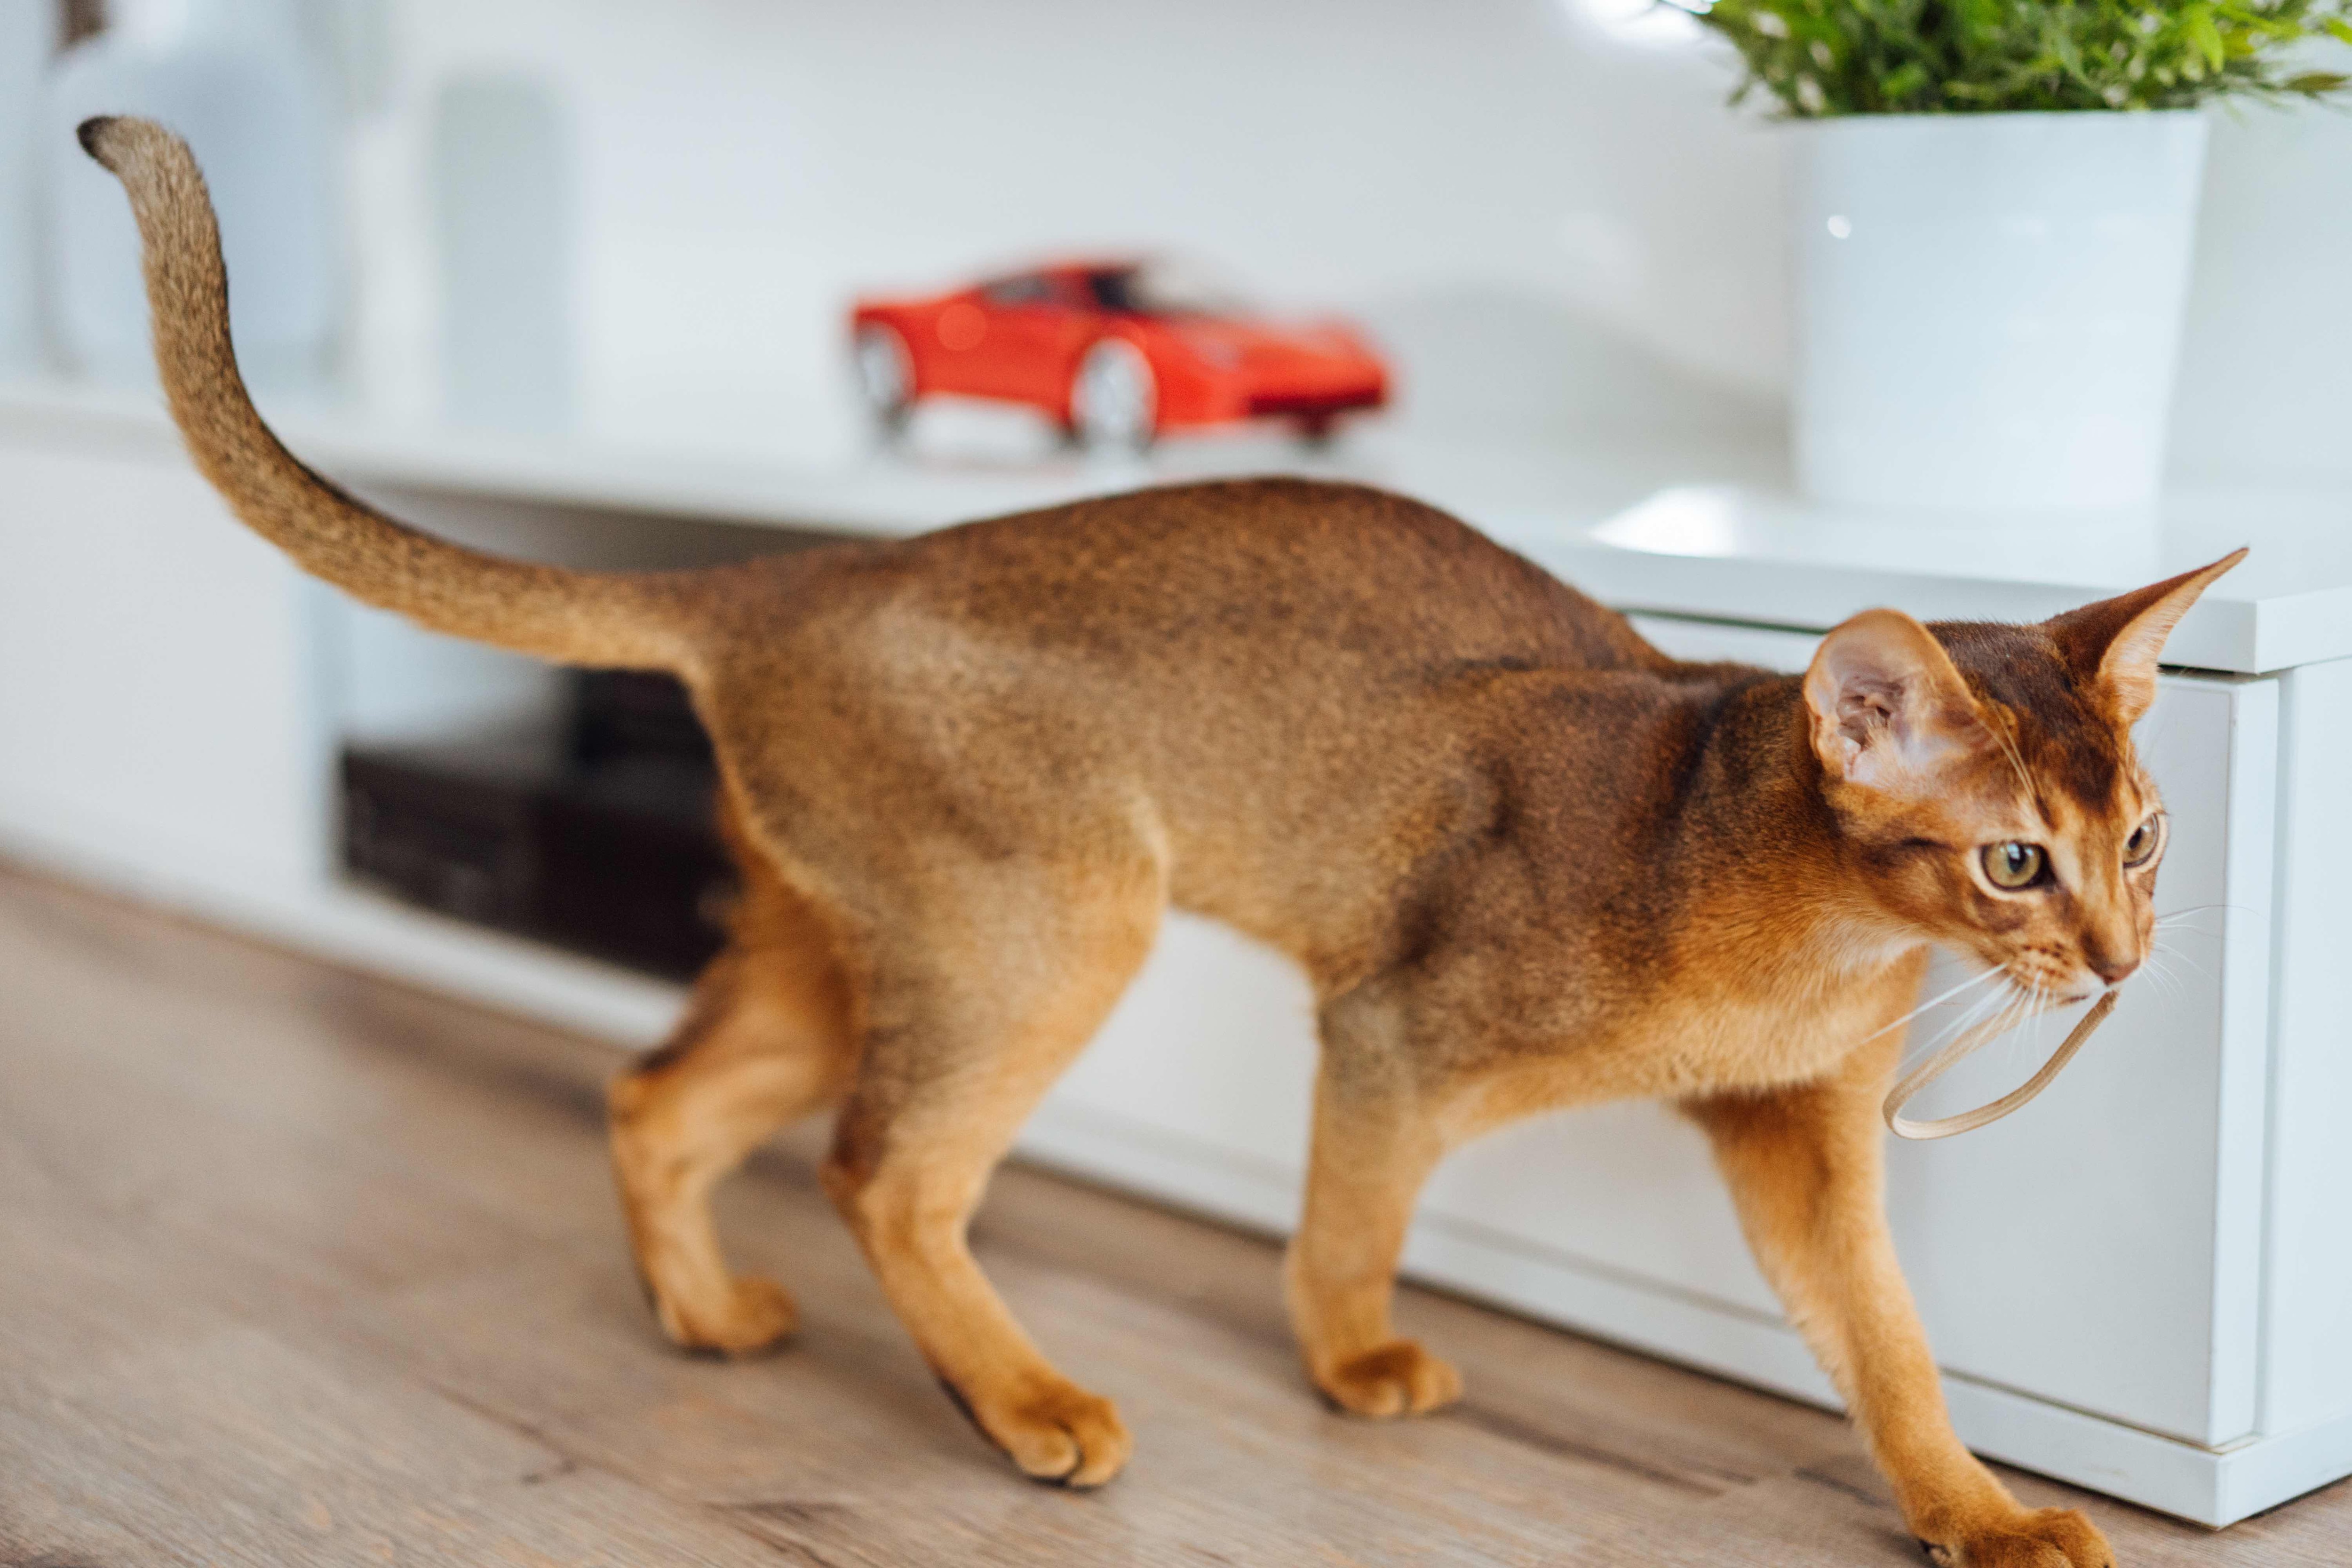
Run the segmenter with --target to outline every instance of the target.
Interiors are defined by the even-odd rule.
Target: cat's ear
[[[2205,588],[2244,559],[2249,552],[2242,547],[2213,563],[2116,597],[2089,605],[2053,618],[2046,624],[2071,671],[2105,698],[2118,723],[2128,728],[2154,703],[2158,658],[2170,634]]]
[[[1831,631],[1820,644],[1803,681],[1813,749],[1831,778],[1889,794],[1927,793],[1947,763],[1987,742],[1990,736],[1974,699],[1945,649],[1921,623],[1896,610],[1874,608],[1854,616]]]

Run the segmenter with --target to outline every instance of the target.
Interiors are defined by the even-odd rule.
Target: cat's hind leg
[[[1327,1396],[1344,1409],[1373,1417],[1420,1413],[1451,1403],[1461,1394],[1461,1379],[1453,1365],[1395,1332],[1390,1321],[1396,1268],[1419,1190],[1449,1145],[1436,1100],[1396,1057],[1348,1037],[1352,1027],[1377,1037],[1387,1032],[1344,1002],[1325,1011],[1323,1054],[1316,1089],[1310,1161],[1301,1222],[1285,1258],[1286,1297],[1309,1375]]]
[[[1066,1379],[1042,1354],[982,1272],[967,1245],[967,1227],[991,1173],[1037,1100],[1094,1034],[1150,950],[1164,903],[1164,871],[1148,853],[1089,855],[1084,864],[1050,866],[1028,860],[960,861],[945,848],[929,858],[924,896],[900,900],[877,932],[866,989],[865,1055],[823,1176],[898,1315],[950,1397],[1030,1478],[1079,1487],[1101,1485],[1123,1468],[1132,1443],[1112,1404]]]
[[[636,1263],[664,1331],[678,1345],[737,1355],[756,1352],[790,1334],[798,1317],[793,1299],[774,1281],[730,1274],[720,1251],[709,1200],[713,1187],[765,1138],[790,1121],[837,1101],[846,1091],[856,1063],[847,985],[824,928],[805,902],[754,861],[730,945],[706,969],[669,1043],[617,1075],[608,1092],[611,1152]]]

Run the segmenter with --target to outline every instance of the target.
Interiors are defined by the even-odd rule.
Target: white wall
[[[413,413],[432,398],[424,206],[415,186],[423,103],[443,72],[517,66],[541,75],[569,100],[583,154],[584,418],[591,430],[634,440],[813,455],[846,449],[858,436],[837,380],[839,308],[860,287],[950,281],[989,263],[1063,247],[1170,245],[1223,262],[1271,297],[1344,305],[1374,324],[1404,367],[1412,418],[1453,431],[1548,436],[1757,427],[1774,417],[1786,376],[1781,138],[1753,111],[1723,107],[1731,75],[1711,42],[1635,42],[1593,17],[1625,0],[395,0],[391,111],[364,132],[359,154],[369,309],[359,355],[372,397]],[[2352,443],[2325,439],[2352,415],[2352,315],[2326,304],[2352,260],[2352,117],[2255,109],[2217,125],[2195,310],[2184,365],[2179,471],[2200,480],[2352,479]]]
[[[1780,167],[1772,132],[1719,111],[1722,79],[1693,59],[1612,44],[1550,0],[1498,0],[1443,7],[1405,0],[1192,0],[1108,5],[1074,0],[827,5],[806,0],[406,0],[398,12],[396,110],[366,154],[379,193],[407,177],[422,130],[411,122],[439,71],[530,64],[570,96],[585,153],[588,418],[594,428],[718,445],[840,444],[856,434],[835,381],[840,307],[860,287],[940,284],[992,263],[1063,247],[1169,245],[1220,261],[1272,297],[1347,306],[1380,325],[1444,416],[1750,424],[1769,411],[1785,360],[1775,218]],[[371,378],[414,403],[427,382],[414,355],[421,291],[397,289],[371,322]],[[1500,352],[1504,377],[1452,363],[1444,351],[1461,342]]]

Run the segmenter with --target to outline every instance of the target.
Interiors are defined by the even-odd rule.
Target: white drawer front
[[[2168,677],[2138,739],[2175,818],[2158,899],[2158,918],[2183,911],[2102,1033],[2042,1099],[2008,1121],[1947,1143],[1896,1146],[1890,1163],[1890,1201],[1904,1257],[1946,1367],[2210,1446],[2242,1436],[2254,1427],[2263,1118],[2266,1092],[2271,833],[2275,798],[2276,685]],[[1983,1102],[2028,1076],[2040,1058],[2025,1045],[2000,1043],[1938,1086],[1929,1114]],[[2045,1023],[2034,1044],[2046,1053],[2060,1029]]]

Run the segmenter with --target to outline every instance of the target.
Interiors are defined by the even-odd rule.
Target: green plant
[[[2326,98],[2352,82],[2343,72],[2295,68],[2284,58],[2298,44],[2327,37],[2352,45],[2351,0],[1684,0],[1683,7],[1737,47],[1747,68],[1733,101],[1762,87],[1780,100],[1787,114],[1808,118],[1857,113],[2181,109],[2225,95]]]

